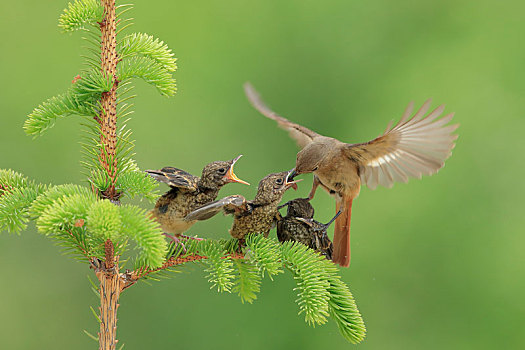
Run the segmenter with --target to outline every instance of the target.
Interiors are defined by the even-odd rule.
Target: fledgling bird
[[[452,113],[438,119],[444,109],[444,104],[438,107],[426,116],[432,100],[427,100],[423,105],[411,118],[413,103],[409,104],[398,123],[394,127],[391,122],[382,135],[366,143],[349,144],[330,137],[323,136],[303,126],[294,123],[278,115],[266,106],[252,86],[246,82],[244,91],[252,105],[265,116],[276,121],[281,128],[288,130],[291,137],[296,140],[301,149],[297,155],[295,173],[291,176],[313,172],[314,176],[313,186],[308,198],[312,199],[319,185],[336,198],[336,212],[341,211],[341,215],[336,219],[334,233],[334,252],[333,261],[347,268],[350,263],[350,225],[352,201],[358,196],[362,182],[373,190],[379,185],[391,187],[395,181],[407,182],[410,177],[419,179],[423,175],[431,175],[443,167],[445,161],[450,155],[458,136],[451,133],[460,125],[447,125],[453,117]]]
[[[235,182],[249,185],[249,183],[238,178],[234,173],[233,169],[235,164],[241,156],[229,161],[216,161],[208,164],[204,167],[201,177],[194,176],[182,170],[172,167],[166,167],[160,170],[146,170],[147,173],[158,181],[169,185],[171,189],[158,199],[154,208],[151,212],[152,217],[158,221],[162,229],[166,233],[174,235],[175,241],[177,236],[186,231],[197,221],[193,220],[186,220],[185,218],[190,212],[211,202],[217,198],[220,189],[228,183]]]
[[[234,222],[229,232],[232,237],[242,240],[247,234],[252,233],[263,234],[266,238],[280,216],[277,208],[286,190],[292,187],[297,188],[296,183],[300,180],[294,181],[289,180],[290,171],[270,174],[261,180],[258,186],[258,190],[254,200],[246,200],[243,196],[239,195],[229,196],[200,208],[187,215],[186,220],[192,221],[197,220],[205,220],[215,215],[223,209],[226,214],[234,215]]]
[[[328,259],[332,260],[333,245],[327,234],[327,230],[331,223],[340,215],[339,211],[327,224],[323,224],[313,219],[314,213],[314,209],[307,198],[297,198],[286,203],[278,208],[287,206],[287,215],[281,218],[277,223],[277,237],[280,242],[291,241],[296,241],[304,244],[310,248],[317,251]]]

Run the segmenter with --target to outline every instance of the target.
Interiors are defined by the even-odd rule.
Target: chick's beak
[[[297,183],[303,180],[303,179],[292,181],[294,176],[296,175],[295,168],[289,172],[285,183],[286,189],[290,188],[291,187],[295,190],[299,189],[298,188]]]
[[[233,171],[234,165],[242,156],[243,155],[239,155],[239,156],[232,160],[232,163],[226,174],[224,176],[228,181],[229,182],[234,182],[250,185],[249,183],[245,181],[238,178]]]

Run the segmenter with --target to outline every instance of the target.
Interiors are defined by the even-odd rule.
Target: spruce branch
[[[162,266],[167,252],[167,245],[158,223],[149,218],[144,210],[136,206],[130,205],[124,205],[119,208],[122,222],[122,234],[131,239],[135,242],[139,251],[135,267],[139,269],[146,266],[154,268]]]
[[[176,60],[173,53],[165,43],[157,38],[144,33],[132,33],[122,39],[117,48],[117,49],[122,59],[135,56],[135,55],[147,57],[148,58],[159,64],[168,71],[172,72],[177,69]]]
[[[245,254],[250,260],[254,262],[262,276],[267,273],[271,280],[274,275],[283,273],[283,268],[281,253],[279,244],[273,240],[267,239],[264,236],[256,234],[251,234],[246,237],[246,243]]]
[[[324,260],[324,268],[328,275],[328,281],[330,285],[328,289],[330,296],[328,304],[331,318],[335,321],[342,336],[349,341],[354,344],[361,342],[366,337],[366,328],[364,322],[358,309],[352,294],[346,284],[341,280],[336,267],[331,261]]]
[[[236,293],[241,297],[241,301],[251,303],[257,298],[257,293],[260,293],[260,288],[262,277],[258,267],[254,264],[243,259],[238,259],[233,261],[237,270],[236,280],[234,283],[233,289],[232,291]]]
[[[208,258],[202,261],[208,266],[205,270],[208,274],[207,276],[208,280],[212,284],[211,288],[217,287],[218,292],[230,292],[233,285],[232,281],[234,277],[233,272],[233,265],[231,260],[227,258],[222,258],[227,254],[220,243],[208,240],[203,241],[199,242],[199,252]]]
[[[40,105],[31,112],[24,124],[24,129],[27,134],[35,137],[40,135],[49,128],[53,127],[56,119],[60,117],[66,117],[70,115],[76,115],[94,117],[98,115],[93,101],[81,100],[76,96],[72,90],[68,90],[66,93],[52,97]]]
[[[327,321],[326,317],[329,316],[328,305],[330,294],[328,290],[330,286],[327,273],[324,268],[324,257],[302,244],[294,242],[284,242],[282,245],[282,253],[283,261],[288,269],[292,271],[297,284],[298,297],[297,302],[300,308],[300,313],[305,313],[305,321],[310,324],[323,324]]]
[[[94,236],[98,236],[105,240],[117,240],[121,238],[122,234],[122,223],[118,207],[116,206],[108,200],[101,200],[92,204],[87,213],[87,220],[88,224],[87,227],[90,234]]]
[[[94,26],[103,19],[104,9],[101,5],[100,1],[94,0],[75,0],[75,2],[68,4],[68,8],[64,10],[59,19],[59,27],[63,29],[64,32],[68,32],[85,29],[86,25]]]
[[[33,201],[46,190],[46,186],[34,182],[29,180],[24,176],[11,170],[6,170],[0,169],[0,231],[6,230],[11,233],[19,233],[27,227],[27,223],[30,219],[29,208]]]
[[[124,81],[133,77],[140,78],[146,82],[155,86],[162,95],[169,96],[173,96],[176,91],[176,87],[175,80],[172,76],[171,72],[162,65],[148,57],[129,57],[123,59],[118,68],[117,76],[119,77],[119,80]]]

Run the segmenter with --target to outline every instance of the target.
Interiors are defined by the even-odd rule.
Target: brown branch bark
[[[184,263],[202,260],[207,258],[206,256],[196,255],[188,255],[188,256],[173,258],[168,259],[161,267],[153,269],[142,269],[135,271],[127,271],[126,274],[121,275],[122,287],[121,291],[133,285],[141,278],[145,277],[149,274],[155,272],[166,269],[173,266],[184,264]],[[235,254],[231,254],[223,258],[240,259],[244,259],[244,255],[239,253]]]
[[[119,195],[115,188],[117,176],[117,167],[116,146],[117,142],[116,127],[116,110],[117,106],[116,101],[116,91],[118,86],[118,82],[116,74],[116,67],[119,59],[116,50],[116,29],[115,0],[101,0],[104,10],[105,16],[100,24],[101,34],[101,65],[102,73],[107,77],[111,77],[114,82],[111,90],[102,94],[101,101],[101,109],[99,117],[99,121],[101,129],[100,139],[102,147],[99,156],[99,160],[106,171],[111,181],[109,188],[103,194],[103,196],[113,201],[118,201]]]
[[[116,191],[117,169],[116,145],[117,139],[116,91],[118,86],[116,71],[118,60],[118,55],[116,51],[116,29],[115,0],[100,0],[104,10],[104,19],[99,23],[101,32],[101,68],[103,75],[113,80],[112,89],[102,94],[100,103],[101,109],[97,120],[100,126],[100,142],[102,146],[99,155],[99,161],[110,179],[110,187],[101,195],[118,204],[120,194]],[[115,350],[118,340],[116,339],[118,302],[122,286],[122,280],[119,273],[118,258],[114,256],[114,246],[109,238],[105,243],[105,262],[92,259],[92,265],[100,282],[100,317],[99,350]]]
[[[100,329],[98,334],[99,338],[99,350],[115,350],[118,340],[116,339],[118,302],[122,287],[122,281],[118,269],[118,257],[114,257],[113,243],[108,239],[105,243],[106,261],[103,262],[96,258],[92,259],[91,264],[95,271],[96,275],[100,282],[99,292],[100,296]]]

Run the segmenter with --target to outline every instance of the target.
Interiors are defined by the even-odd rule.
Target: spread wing
[[[344,152],[347,157],[359,164],[361,182],[366,184],[370,189],[375,189],[378,184],[387,187],[391,187],[395,181],[407,182],[409,178],[419,178],[423,175],[430,175],[436,172],[444,165],[444,161],[450,156],[458,135],[452,134],[460,124],[446,125],[453,117],[453,113],[447,115],[442,118],[438,119],[444,109],[444,105],[440,106],[425,117],[432,100],[427,100],[414,116],[410,118],[413,108],[413,103],[409,104],[399,122],[392,128],[390,123],[384,134],[366,143],[345,145]]]
[[[171,188],[181,188],[186,189],[190,191],[196,191],[199,178],[190,174],[183,170],[172,167],[165,167],[160,170],[145,170],[148,174],[158,181],[168,184]]]
[[[214,216],[218,213],[224,209],[226,211],[238,212],[240,213],[248,210],[246,199],[240,195],[232,195],[213,202],[206,205],[188,214],[185,218],[186,221],[190,221],[199,220],[199,221],[206,220]]]
[[[246,82],[244,86],[245,93],[252,106],[265,116],[276,121],[281,128],[288,131],[291,138],[293,138],[302,149],[315,138],[321,136],[313,131],[298,124],[296,124],[278,115],[269,108],[261,99],[257,92],[250,83]]]

